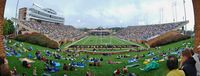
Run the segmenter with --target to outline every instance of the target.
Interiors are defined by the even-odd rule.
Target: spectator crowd
[[[187,23],[187,22],[184,21],[184,22],[171,23],[163,24],[147,25],[145,26],[130,26],[124,29],[117,32],[117,37],[124,39],[134,39],[143,40],[147,40],[151,38],[165,33],[174,29],[180,28],[181,27]]]
[[[78,30],[72,26],[68,25],[69,26],[65,25],[52,23],[42,23],[31,21],[21,21],[21,23],[22,23],[27,27],[28,27],[33,30],[37,31],[39,33],[47,35],[48,37],[54,40],[58,41],[67,39],[68,40],[79,39],[83,37],[84,35],[84,33]]]

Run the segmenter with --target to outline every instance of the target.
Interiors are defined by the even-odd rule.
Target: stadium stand
[[[130,26],[124,29],[117,32],[117,37],[124,39],[130,40],[132,39],[143,40],[147,40],[152,39],[159,35],[163,34],[169,31],[178,29],[180,28],[189,22],[190,21],[184,21],[180,22],[173,23],[159,24],[150,25],[140,26]]]
[[[44,23],[46,24],[36,22],[28,21],[20,21],[20,23],[19,23],[21,28],[28,29],[28,30],[30,33],[30,31],[39,33],[43,34],[53,40],[58,41],[56,42],[63,41],[67,41],[65,40],[72,41],[82,38],[84,34],[83,32],[77,30],[72,26],[59,25],[53,24],[48,24]],[[19,31],[23,34],[28,33],[27,31],[20,30],[22,31]]]
[[[63,16],[57,14],[57,12],[49,8],[44,8],[39,6],[35,4],[34,3],[32,7],[28,7],[20,8],[19,10],[19,14],[18,19],[13,19],[14,22],[17,22],[18,26],[17,29],[17,33],[20,34],[24,35],[25,34],[39,33],[41,35],[45,35],[40,37],[42,37],[46,36],[48,38],[58,43],[58,45],[62,44],[63,43],[74,41],[79,39],[85,36],[85,33],[81,31],[77,30],[77,29],[70,25],[64,25],[64,22],[65,20]]]

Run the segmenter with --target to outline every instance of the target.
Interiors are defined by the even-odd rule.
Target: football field
[[[142,46],[143,46],[143,45],[133,42],[128,41],[123,39],[119,39],[119,38],[112,36],[88,36],[86,37],[81,39],[73,43],[72,45],[117,45],[115,46],[120,45],[131,45],[140,46],[138,47]]]

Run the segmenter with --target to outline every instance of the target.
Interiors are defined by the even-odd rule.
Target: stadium
[[[147,24],[133,24],[120,27],[113,26],[110,24],[111,27],[104,27],[99,25],[97,20],[95,27],[90,29],[87,24],[85,28],[77,27],[77,25],[67,24],[66,21],[70,20],[69,18],[59,14],[60,12],[49,7],[44,7],[40,5],[34,3],[29,7],[23,6],[17,9],[16,17],[12,17],[11,19],[1,18],[0,24],[2,29],[0,37],[2,37],[1,43],[0,54],[0,72],[1,76],[85,76],[154,76],[174,76],[172,72],[178,69],[181,71],[182,76],[187,76],[200,75],[200,66],[200,56],[199,51],[200,47],[199,24],[200,26],[199,12],[198,8],[200,1],[196,0],[193,0],[194,9],[195,23],[194,31],[188,31],[187,28],[191,26],[191,19],[178,20],[174,17],[175,18],[170,18],[171,22],[162,22],[164,17],[160,15],[160,22],[151,23]],[[1,7],[0,11],[4,12],[6,0],[0,0]],[[187,64],[187,60],[190,65],[190,69],[184,68]],[[92,19],[90,23],[96,23]],[[159,13],[163,15],[163,10]],[[75,23],[83,22],[79,20]],[[170,66],[175,66],[171,70]],[[172,64],[173,60],[178,60],[173,63]],[[185,16],[182,18],[186,18],[186,14]],[[120,20],[119,23],[123,23]],[[141,21],[135,21],[139,23]],[[179,73],[177,70],[175,73]],[[188,70],[193,70],[192,72]]]

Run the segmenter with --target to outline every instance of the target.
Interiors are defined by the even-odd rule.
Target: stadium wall
[[[142,44],[146,43],[146,40],[133,39],[127,39],[132,42],[136,42]]]
[[[34,33],[27,33],[22,35],[18,35],[15,39],[19,41],[26,42],[39,45],[42,46],[55,49],[59,48],[60,44],[59,43],[55,41],[50,39],[44,35],[38,33],[32,32]]]
[[[176,31],[171,31],[169,32],[168,32],[157,37],[153,39],[148,40],[146,44],[147,44],[151,47],[154,47],[162,45],[169,43],[178,41],[190,38],[190,36],[187,36],[180,33]]]

